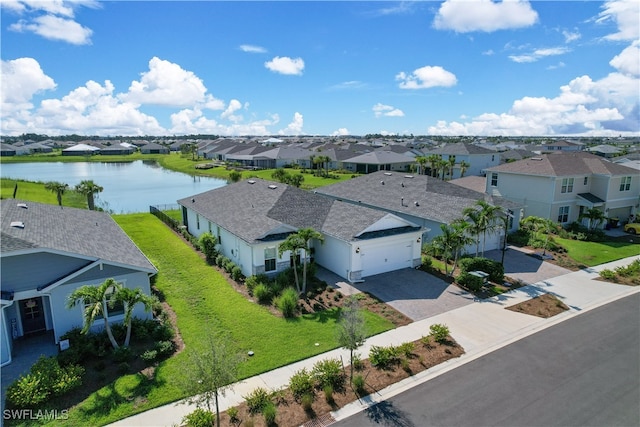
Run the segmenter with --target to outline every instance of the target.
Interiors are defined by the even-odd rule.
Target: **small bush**
[[[154,347],[157,352],[158,355],[163,357],[171,355],[174,352],[175,348],[174,342],[169,340],[165,340],[167,341],[160,341],[155,343]]]
[[[266,389],[259,387],[254,390],[247,396],[243,396],[247,404],[248,410],[251,415],[255,415],[262,412],[267,405],[271,403],[269,394]]]
[[[365,393],[365,381],[363,376],[361,375],[355,375],[353,378],[352,383],[355,391],[359,396],[363,396]]]
[[[431,347],[431,336],[429,335],[427,336],[423,336],[421,339],[422,344],[426,347]]]
[[[343,387],[345,378],[342,369],[341,363],[339,359],[325,359],[315,363],[312,372],[313,377],[319,389],[322,389],[329,384],[334,389],[338,390]]]
[[[427,270],[430,269],[431,269],[433,261],[430,255],[422,255],[421,260],[421,264],[422,268]]]
[[[145,362],[146,365],[150,365],[154,363],[157,358],[158,354],[159,353],[155,350],[147,350],[140,355],[141,359]]]
[[[330,404],[334,402],[333,394],[334,390],[334,388],[329,384],[328,384],[324,386],[323,391],[325,398],[326,402]]]
[[[294,373],[290,379],[289,388],[294,398],[298,401],[300,401],[304,395],[308,394],[313,393],[314,385],[313,377],[311,373],[304,368]]]
[[[608,269],[604,269],[600,272],[600,275],[603,279],[607,280],[611,280],[611,281],[615,280],[615,279],[617,275],[615,271]]]
[[[265,304],[270,302],[272,297],[271,294],[270,290],[267,286],[267,285],[260,283],[255,287],[253,291],[254,295],[258,301],[262,304]]]
[[[235,265],[232,269],[231,272],[231,276],[234,281],[239,281],[241,280],[243,276],[241,268],[239,266]]]
[[[445,343],[449,334],[449,328],[442,324],[432,324],[430,328],[431,335],[436,342],[441,343]]]
[[[369,359],[372,365],[380,369],[388,369],[393,365],[399,363],[401,353],[399,347],[393,346],[381,347],[383,346],[372,346],[371,351],[370,349]]]
[[[260,276],[259,276],[254,275],[250,276],[246,279],[245,284],[250,295],[253,295],[254,290],[257,285],[259,284],[263,284],[268,282],[268,279],[260,277]]]
[[[298,299],[298,294],[296,290],[288,286],[282,293],[274,302],[276,306],[282,313],[285,318],[289,318],[294,317],[297,305]]]
[[[274,426],[276,423],[277,409],[275,405],[271,402],[270,402],[264,407],[262,412],[267,426]]]
[[[189,414],[183,417],[182,422],[188,427],[210,427],[214,425],[215,418],[213,413],[205,410],[201,408],[198,408]]]
[[[482,271],[488,273],[489,275],[488,279],[495,283],[502,283],[504,279],[504,267],[500,262],[481,257],[473,257],[471,258],[464,258],[459,261],[460,269],[462,273],[467,273],[473,271]]]
[[[128,373],[130,369],[130,364],[127,362],[121,362],[118,366],[118,373],[122,375],[123,375]]]
[[[353,366],[356,371],[360,371],[360,370],[364,369],[364,363],[361,358],[361,356],[359,353],[355,353],[354,351],[353,358]]]
[[[152,334],[151,334],[154,341],[165,341],[172,340],[175,334],[173,328],[170,323],[157,323],[156,327],[153,330]]]
[[[206,258],[208,262],[214,261],[217,255],[217,251],[216,251],[215,247],[217,243],[217,238],[210,233],[205,233],[200,236],[199,240],[198,245],[201,251],[205,254]]]
[[[312,410],[312,406],[314,399],[314,394],[312,393],[307,393],[302,396],[301,400],[301,404],[306,413]]]
[[[122,346],[117,348],[112,351],[112,357],[114,362],[125,362],[131,360],[133,357],[133,353],[131,349],[128,347]]]
[[[240,420],[238,416],[239,415],[239,411],[237,407],[232,407],[227,410],[227,413],[229,417],[232,424],[239,424]]]
[[[472,275],[469,273],[464,272],[459,274],[456,280],[457,283],[465,288],[466,288],[473,292],[476,292],[480,290],[484,284],[483,278]]]
[[[415,344],[412,342],[405,342],[399,346],[399,351],[403,354],[405,358],[410,358],[413,354],[413,352],[415,348]]]

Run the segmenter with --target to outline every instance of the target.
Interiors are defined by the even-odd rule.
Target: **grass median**
[[[178,327],[186,346],[185,350],[160,364],[153,379],[148,379],[142,375],[127,375],[93,394],[69,412],[69,423],[76,425],[102,425],[185,397],[177,379],[182,375],[187,354],[203,345],[208,335],[217,331],[228,331],[235,342],[243,351],[253,351],[255,355],[247,360],[241,367],[241,377],[246,378],[338,347],[335,326],[339,313],[338,308],[289,320],[274,316],[265,308],[247,300],[230,286],[224,277],[211,267],[188,245],[151,214],[114,215],[116,221],[149,258],[159,270],[156,285],[176,313]],[[369,334],[373,335],[393,328],[391,322],[366,311],[366,322]]]

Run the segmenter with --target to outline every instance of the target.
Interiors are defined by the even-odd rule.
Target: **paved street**
[[[457,368],[339,422],[335,426],[454,426],[640,426],[640,294],[637,293],[567,320]]]

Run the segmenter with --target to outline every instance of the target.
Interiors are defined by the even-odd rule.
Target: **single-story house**
[[[16,149],[12,146],[8,144],[0,143],[0,156],[15,156],[16,154]]]
[[[168,154],[171,152],[170,151],[169,147],[159,144],[151,142],[147,144],[140,147],[140,152],[143,154]]]
[[[421,226],[391,213],[362,206],[357,206],[287,185],[255,178],[242,181],[179,200],[178,204],[182,207],[183,221],[189,233],[197,237],[208,232],[217,238],[219,251],[239,266],[245,276],[260,274],[275,274],[291,266],[292,254],[288,251],[279,256],[278,248],[288,235],[302,228],[312,228],[323,235],[324,243],[312,242],[314,259],[317,264],[350,281],[358,281],[368,276],[404,268],[418,266],[421,262],[421,239],[423,230]]]
[[[150,294],[150,277],[158,272],[154,266],[107,213],[10,199],[0,201],[1,214],[0,273],[2,290],[0,300],[0,366],[10,363],[13,341],[46,331],[52,331],[55,342],[59,342],[61,336],[74,327],[81,327],[83,323],[83,306],[66,309],[66,298],[77,288],[84,285],[98,285],[111,278],[129,288],[140,288],[146,294]],[[124,316],[122,310],[108,314],[111,321],[122,321]],[[149,316],[141,306],[134,309],[134,316],[145,318]],[[98,329],[103,322],[97,322],[94,327]]]
[[[62,150],[62,156],[86,156],[100,153],[101,148],[96,147],[92,145],[84,144],[80,143],[68,148]]]

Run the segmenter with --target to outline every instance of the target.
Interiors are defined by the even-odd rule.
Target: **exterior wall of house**
[[[33,289],[39,286],[51,283],[84,266],[90,264],[90,260],[80,258],[67,255],[47,252],[36,252],[19,255],[2,256],[0,259],[0,268],[2,272],[2,289],[15,292],[25,290]],[[28,265],[28,276],[25,269]]]
[[[552,212],[552,203],[554,199],[556,184],[552,177],[529,175],[520,175],[501,172],[495,172],[488,171],[486,178],[486,189],[487,193],[501,196],[517,203],[521,203],[524,207],[524,217],[531,216],[537,216],[547,218],[551,218]],[[497,186],[492,186],[492,173],[498,173],[498,179]],[[575,189],[572,197],[575,197]]]
[[[0,312],[0,366],[3,366],[11,362],[11,358],[12,340],[8,337],[11,337],[11,333],[10,326],[6,319],[5,314],[5,310],[9,309],[11,306],[2,305]]]
[[[353,271],[354,266],[352,266],[352,253],[355,249],[352,245],[344,241],[335,238],[331,236],[325,235],[325,239],[323,244],[317,246],[315,250],[315,262],[325,268],[335,273],[344,278],[348,278],[349,271]]]
[[[420,265],[421,261],[421,252],[422,240],[421,231],[419,230],[414,232],[359,241],[351,243],[355,248],[352,264],[353,273],[360,273],[361,278],[396,270],[403,268],[412,268]],[[359,251],[356,256],[355,251]]]

